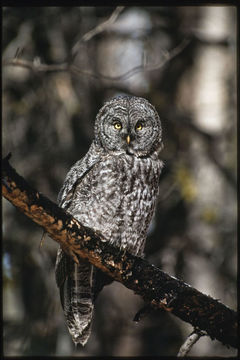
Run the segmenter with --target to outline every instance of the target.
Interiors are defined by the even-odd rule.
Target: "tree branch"
[[[78,53],[81,47],[81,43],[86,42],[90,40],[95,36],[100,33],[106,30],[109,26],[115,22],[120,14],[124,9],[126,7],[122,6],[117,6],[114,10],[109,18],[105,21],[101,23],[88,32],[83,35],[75,44],[72,48],[70,60],[71,64]]]
[[[35,73],[60,72],[67,72],[79,75],[87,76],[92,78],[104,80],[115,81],[121,81],[125,80],[129,78],[137,73],[142,72],[154,71],[160,69],[167,63],[174,58],[184,50],[190,41],[187,37],[181,43],[171,50],[162,52],[163,57],[161,61],[153,65],[140,65],[133,68],[119,75],[115,76],[110,76],[99,73],[95,73],[90,71],[84,70],[75,65],[70,62],[66,62],[58,64],[47,64],[41,63],[39,58],[37,57],[32,61],[20,59],[18,55],[11,59],[7,59],[3,60],[3,66],[16,66],[25,68],[30,70]]]
[[[200,292],[182,281],[170,276],[145,260],[132,255],[111,245],[97,232],[84,226],[54,203],[34,189],[10,166],[7,156],[2,163],[2,193],[5,198],[36,223],[43,227],[50,237],[61,245],[65,252],[77,262],[79,258],[86,258],[94,265],[138,294],[155,309],[160,308],[173,314],[185,321],[193,325],[193,327],[206,332],[212,339],[216,339],[226,345],[237,347],[237,313],[217,300]]]
[[[98,34],[104,31],[111,25],[115,22],[122,11],[124,10],[125,6],[117,6],[114,10],[109,18],[105,21],[101,23],[88,32],[84,34],[80,40],[85,42],[88,41]],[[79,43],[76,43],[73,48],[73,52],[75,47],[75,46]]]
[[[45,64],[41,63],[39,58],[37,57],[32,61],[24,60],[17,57],[15,57],[15,58],[7,60],[3,60],[3,66],[15,66],[22,67],[37,73],[37,72],[41,73],[42,72],[64,72],[69,71],[69,67],[68,63],[54,64]]]

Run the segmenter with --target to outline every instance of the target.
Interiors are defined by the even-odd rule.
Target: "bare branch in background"
[[[88,41],[97,34],[98,34],[104,31],[112,24],[116,21],[118,17],[125,7],[123,6],[118,6],[113,12],[108,20],[100,24],[93,29],[88,32],[83,36],[81,40],[84,41]]]
[[[68,71],[73,73],[90,77],[103,80],[116,81],[120,81],[125,80],[129,78],[137,73],[141,72],[158,70],[175,57],[183,51],[185,47],[189,44],[190,40],[185,38],[179,45],[170,51],[163,51],[164,56],[163,60],[156,64],[147,66],[141,65],[137,66],[122,74],[117,76],[109,76],[101,74],[91,73],[93,72],[83,70],[74,65],[66,63],[49,65],[40,63],[39,61],[35,61],[31,62],[17,58],[7,60],[3,60],[3,66],[17,66],[26,68],[35,72],[57,72]]]
[[[73,46],[72,51],[71,58],[66,62],[59,64],[45,64],[41,62],[39,57],[34,58],[33,62],[21,59],[20,60],[20,55],[22,55],[23,49],[17,48],[15,56],[13,59],[9,59],[3,60],[3,66],[16,66],[25,68],[30,70],[36,73],[49,72],[69,72],[81,75],[103,80],[116,81],[122,81],[127,79],[139,72],[152,71],[157,70],[164,66],[168,62],[175,57],[184,50],[185,47],[189,44],[190,40],[186,38],[177,46],[170,51],[162,50],[162,54],[163,60],[153,65],[146,65],[146,53],[144,52],[143,60],[142,64],[133,68],[122,74],[115,76],[109,76],[99,73],[95,73],[81,69],[72,63],[73,59],[77,54],[80,48],[80,43],[88,41],[96,35],[106,30],[110,25],[114,23],[124,8],[124,6],[118,6],[113,12],[108,20],[100,24],[88,32]]]
[[[82,38],[78,41],[76,43],[73,47],[71,53],[71,57],[69,61],[70,63],[73,61],[80,49],[81,43],[89,41],[91,39],[98,34],[106,30],[107,30],[108,27],[116,21],[118,17],[125,7],[123,6],[117,6],[111,15],[109,19],[104,22],[101,23],[91,30],[82,36]]]
[[[123,6],[118,6],[113,12],[110,17],[109,19],[104,22],[101,23],[91,30],[84,35],[82,37],[73,47],[72,50],[72,57],[74,58],[76,55],[79,49],[79,45],[83,42],[87,42],[88,41],[98,34],[106,30],[107,30],[108,27],[116,21],[118,17],[125,7]]]
[[[44,64],[39,61],[39,58],[34,58],[33,62],[25,60],[20,59],[17,57],[14,58],[9,60],[3,60],[3,66],[16,66],[28,69],[34,72],[40,72],[38,73],[45,72],[59,72],[68,71],[69,67],[67,63],[48,65],[50,64]]]

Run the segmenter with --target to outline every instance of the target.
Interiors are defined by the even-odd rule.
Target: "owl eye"
[[[143,123],[142,122],[138,122],[136,125],[135,129],[138,130],[138,131],[143,129]]]
[[[113,124],[115,129],[120,130],[122,129],[122,125],[119,121],[115,121],[117,122],[113,122],[115,123]]]

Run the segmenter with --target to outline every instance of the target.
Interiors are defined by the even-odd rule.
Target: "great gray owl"
[[[152,217],[158,193],[159,178],[163,164],[158,158],[158,154],[162,146],[161,123],[155,108],[146,99],[138,97],[121,96],[114,98],[108,102],[100,109],[95,122],[95,136],[88,152],[82,159],[75,163],[68,173],[58,196],[58,204],[71,214],[84,225],[98,231],[112,244],[122,249],[126,249],[133,254],[141,257],[143,254],[147,231]],[[87,262],[83,261],[78,265],[59,248],[57,256],[56,267],[56,281],[60,291],[61,301],[69,331],[75,344],[79,343],[85,345],[90,335],[94,304],[97,295],[104,285],[113,281]]]

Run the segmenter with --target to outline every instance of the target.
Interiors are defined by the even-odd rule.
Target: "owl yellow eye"
[[[120,122],[115,122],[114,124],[114,128],[118,130],[119,130],[123,127],[122,126]]]
[[[136,125],[136,130],[142,130],[143,128],[143,124],[140,122],[139,121]]]

